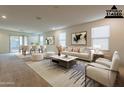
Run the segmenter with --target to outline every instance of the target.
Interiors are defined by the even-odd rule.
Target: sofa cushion
[[[62,54],[67,55],[68,55],[69,52],[67,51],[62,51]]]
[[[76,56],[80,58],[84,58],[89,59],[89,54],[87,53],[83,53],[73,52],[63,51],[62,54],[74,56]]]
[[[85,48],[85,53],[90,53],[91,51],[92,50],[88,47]]]
[[[112,52],[111,54],[110,50],[102,50],[103,54],[104,54],[104,58],[111,60],[112,60]]]
[[[68,52],[68,55],[73,56],[74,56],[74,52]]]
[[[81,47],[80,49],[80,53],[90,53],[91,52],[90,48],[86,47]]]
[[[85,51],[85,47],[81,47],[80,49],[80,53],[84,53]]]
[[[65,54],[69,51],[62,51],[62,54]]]
[[[110,60],[103,58],[99,58],[94,62],[101,64],[110,68],[111,64],[112,64],[111,60]]]
[[[76,56],[80,58],[89,58],[89,54],[87,53],[75,53]]]
[[[62,54],[67,55],[73,56],[74,54],[74,52],[63,51]]]

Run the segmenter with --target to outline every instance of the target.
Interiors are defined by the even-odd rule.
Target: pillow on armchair
[[[104,54],[104,58],[111,60],[112,60],[113,53],[112,53],[108,50],[102,50],[102,51]]]
[[[101,64],[110,68],[111,70],[118,71],[119,65],[119,59],[120,61],[119,55],[117,51],[115,51],[112,58],[112,61],[108,59],[104,58],[99,58],[94,62]]]
[[[94,62],[101,64],[110,68],[111,64],[112,64],[111,60],[104,58],[99,58]]]

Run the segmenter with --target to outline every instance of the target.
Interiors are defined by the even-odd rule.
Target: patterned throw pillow
[[[79,47],[75,47],[74,49],[73,47],[73,52],[80,52],[80,48]]]
[[[73,52],[73,48],[72,47],[68,47],[68,51],[71,52]]]

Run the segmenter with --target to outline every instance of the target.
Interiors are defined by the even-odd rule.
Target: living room
[[[49,6],[44,6],[0,6],[2,16],[0,17],[1,21],[0,34],[0,43],[2,44],[0,48],[0,54],[1,66],[2,70],[0,74],[2,76],[0,86],[20,86],[18,87],[27,86],[45,86],[50,87],[48,86],[59,87],[83,87],[88,86],[86,87],[93,86],[91,87],[108,86],[110,87],[115,86],[124,86],[124,76],[123,72],[124,60],[123,54],[124,52],[123,48],[124,46],[122,42],[124,39],[123,34],[124,36],[123,18],[104,18],[106,15],[106,10],[120,10],[124,8],[123,5],[112,6],[112,5],[95,6],[91,5],[83,6],[84,5],[78,6],[70,6],[66,5],[62,6],[57,5]],[[114,72],[113,77],[107,78],[106,77],[109,77],[109,72]],[[120,77],[116,81],[115,77],[118,72]],[[97,68],[98,65],[102,66],[105,70],[100,70],[103,68]],[[93,66],[94,67],[85,68],[85,65]],[[29,79],[30,74],[29,73],[33,73],[33,77]],[[118,61],[119,59],[119,66],[115,61],[115,65],[113,60]],[[32,79],[36,84],[31,83]],[[109,62],[106,65],[106,59]],[[3,75],[3,71],[4,72],[8,73]],[[24,73],[24,77],[20,76]],[[90,74],[90,70],[93,74],[95,75]],[[5,69],[7,66],[8,70]],[[6,57],[8,59],[3,59]],[[88,76],[86,79],[86,74]],[[13,77],[18,75],[18,77]],[[44,80],[39,80],[42,78]],[[3,15],[3,13],[7,15]],[[9,78],[7,77],[9,74]],[[111,80],[111,82],[107,82]],[[89,77],[88,75],[89,70]],[[87,11],[84,10],[87,9]],[[15,71],[15,73],[12,72]]]

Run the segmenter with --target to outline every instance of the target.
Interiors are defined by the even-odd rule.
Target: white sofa
[[[90,48],[86,47],[80,47],[82,48],[76,47],[70,47],[66,48],[63,52],[62,50],[62,54],[67,55],[75,56],[79,58],[80,59],[88,61],[92,61],[93,57],[91,56],[93,56],[91,51]]]

